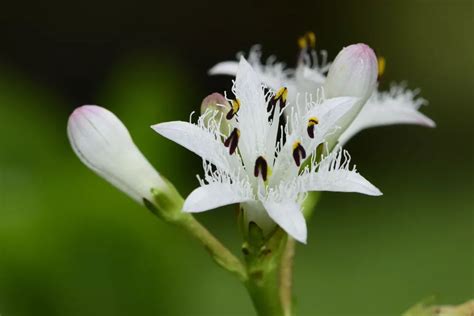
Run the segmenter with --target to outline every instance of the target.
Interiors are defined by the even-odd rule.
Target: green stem
[[[293,262],[295,254],[296,241],[292,238],[289,238],[282,256],[282,260],[280,270],[280,297],[283,307],[285,316],[291,316],[293,313],[293,308],[292,303],[293,299],[292,295],[293,277]]]
[[[247,273],[241,261],[236,257],[221,243],[202,225],[191,215],[187,214],[189,216],[185,216],[175,224],[183,228],[202,244],[217,264],[235,275],[244,283],[247,279]]]
[[[170,182],[165,190],[151,189],[155,199],[151,201],[144,199],[144,204],[153,214],[167,222],[175,225],[181,227],[202,244],[217,264],[235,275],[244,283],[247,279],[247,273],[245,268],[241,261],[230,252],[224,245],[190,214],[182,212],[183,199],[179,193]]]
[[[279,280],[277,271],[271,270],[266,271],[255,271],[249,275],[249,279],[245,284],[251,298],[256,311],[259,316],[284,316],[283,307],[280,300],[279,291]]]
[[[287,234],[278,227],[268,240],[252,237],[252,228],[249,237],[248,242],[244,244],[243,248],[247,269],[248,280],[245,284],[251,298],[256,311],[259,316],[285,316],[284,309],[280,295],[280,271],[282,254],[287,241]]]
[[[280,297],[283,308],[284,316],[290,316],[294,313],[292,288],[293,286],[293,274],[296,243],[295,239],[289,238],[284,250],[282,257],[280,271]],[[320,199],[320,192],[311,192],[307,197],[304,203],[304,213],[306,220],[310,219],[314,210]]]

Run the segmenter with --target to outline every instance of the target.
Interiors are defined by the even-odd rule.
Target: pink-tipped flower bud
[[[354,44],[342,49],[337,56],[330,68],[324,86],[324,93],[326,98],[330,98],[346,96],[355,97],[360,99],[351,110],[338,123],[340,129],[332,135],[329,141],[331,147],[336,142],[339,137],[349,126],[359,113],[365,103],[372,94],[376,86],[378,71],[377,59],[373,50],[365,44]]]
[[[216,92],[211,94],[204,98],[201,104],[201,115],[205,115],[205,124],[208,125],[213,121],[217,124],[220,124],[220,131],[226,136],[229,132],[229,125],[225,118],[231,109],[231,105],[222,94]]]
[[[141,204],[144,198],[153,202],[154,197],[151,191],[152,189],[159,190],[166,188],[167,184],[147,160],[135,145],[126,127],[113,113],[104,108],[93,105],[85,105],[76,109],[70,116],[67,127],[68,136],[73,150],[82,162],[97,174]]]
[[[376,56],[373,50],[368,46],[364,44],[355,44],[344,48],[340,51],[330,68],[328,74],[324,87],[325,96],[329,98],[343,96],[349,96],[361,98],[365,102],[371,95],[376,85],[378,69]]]

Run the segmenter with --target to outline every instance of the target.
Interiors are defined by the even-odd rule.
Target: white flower
[[[76,109],[70,116],[67,127],[68,136],[73,150],[82,162],[93,171],[138,202],[142,203],[144,198],[153,201],[151,189],[161,189],[166,188],[166,184],[159,174],[146,159],[133,142],[129,132],[120,120],[111,112],[101,107],[93,105],[85,105]]]
[[[293,103],[300,97],[310,94],[314,95],[323,86],[326,97],[347,96],[355,96],[360,97],[360,102],[346,118],[346,122],[341,122],[341,131],[333,136],[338,138],[341,144],[345,143],[360,130],[371,127],[396,124],[416,124],[434,128],[435,123],[419,111],[420,106],[427,102],[417,97],[418,90],[412,91],[407,89],[403,86],[396,86],[388,92],[380,92],[376,89],[373,89],[377,74],[375,56],[370,48],[363,44],[350,45],[340,52],[332,65],[327,62],[327,54],[324,50],[318,54],[314,49],[315,39],[313,33],[307,33],[300,41],[301,52],[296,69],[286,68],[284,64],[276,61],[274,56],[270,57],[266,63],[262,65],[260,48],[256,46],[250,51],[249,60],[252,65],[260,75],[264,83],[276,91],[281,85],[289,88],[289,100]],[[223,74],[235,76],[237,65],[236,61],[228,61],[217,64],[208,71],[211,75]],[[370,76],[362,75],[362,72],[370,72]],[[359,78],[365,78],[362,82]],[[318,56],[322,57],[320,62]]]
[[[287,88],[280,88],[277,93],[266,91],[261,79],[245,59],[241,58],[233,88],[235,99],[230,101],[231,106],[227,115],[217,111],[207,111],[199,117],[197,124],[179,121],[163,123],[152,126],[154,130],[163,136],[185,147],[203,158],[204,178],[200,180],[201,186],[193,191],[187,198],[182,209],[186,212],[200,212],[235,203],[241,203],[248,221],[255,221],[262,229],[267,230],[275,223],[296,239],[304,243],[307,237],[306,225],[301,209],[301,203],[307,191],[330,191],[357,192],[370,195],[380,195],[381,192],[353,169],[349,168],[350,158],[346,152],[338,149],[318,163],[313,157],[318,146],[323,145],[328,137],[338,129],[338,123],[360,100],[354,97],[341,97],[325,99],[321,97],[316,100],[309,99],[299,106],[287,104]],[[225,135],[221,133],[221,124],[228,124],[231,132]],[[308,166],[302,167],[303,163],[309,159]],[[287,123],[282,124],[284,118]]]

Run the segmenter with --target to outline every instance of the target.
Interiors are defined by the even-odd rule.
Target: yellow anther
[[[283,87],[279,89],[274,98],[276,100],[281,99],[283,103],[286,103],[287,98],[288,94],[288,89],[285,87]]]
[[[316,117],[311,117],[308,121],[308,126],[313,126],[319,124],[319,119]]]
[[[312,48],[315,48],[316,42],[316,37],[314,32],[307,32],[306,35],[307,38],[309,43]]]
[[[239,111],[240,107],[240,100],[238,99],[236,99],[232,101],[232,109],[234,113],[237,113]]]
[[[231,120],[239,110],[240,108],[240,103],[239,99],[234,99],[236,100],[232,100],[231,108],[229,112],[227,113],[226,118],[226,119]]]
[[[293,149],[293,151],[297,149],[297,148],[301,146],[301,142],[299,141],[295,141],[292,147]]]
[[[378,63],[378,77],[380,77],[384,74],[386,66],[386,59],[383,57],[378,57],[377,61]]]
[[[301,36],[298,40],[298,45],[300,48],[301,49],[311,48],[315,48],[316,42],[316,37],[314,32],[308,32],[303,36]]]
[[[298,37],[298,45],[300,49],[302,49],[306,48],[306,41],[304,37],[300,37],[299,39]]]
[[[307,131],[308,135],[310,138],[314,138],[315,125],[319,124],[319,121],[317,117],[311,117],[308,121]]]

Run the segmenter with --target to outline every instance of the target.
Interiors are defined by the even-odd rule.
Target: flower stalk
[[[279,272],[281,268],[281,261],[286,243],[287,245],[288,235],[281,228],[277,228],[268,239],[264,237],[263,232],[255,223],[251,222],[249,229],[249,237],[242,248],[245,258],[248,280],[244,283],[252,300],[255,310],[259,316],[282,316],[287,315],[280,296],[281,280]]]
[[[182,212],[183,199],[173,186],[174,191],[170,193],[164,194],[160,191],[151,189],[154,196],[154,201],[144,200],[145,206],[155,215],[166,222],[180,227],[202,244],[215,262],[221,267],[235,275],[240,281],[245,282],[247,278],[246,270],[241,261],[230,251],[211,233],[189,213]]]
[[[280,298],[283,308],[284,316],[290,316],[294,314],[293,297],[293,280],[294,260],[296,253],[296,240],[290,237],[287,242],[282,256],[280,268]],[[320,199],[321,195],[319,192],[311,192],[305,200],[304,203],[304,215],[307,221],[310,219]]]
[[[283,253],[281,266],[280,269],[280,291],[279,289],[280,299],[283,307],[283,311],[285,316],[291,316],[293,313],[293,296],[292,292],[293,284],[293,278],[294,260],[296,249],[296,241],[292,238],[288,238],[288,240]]]

